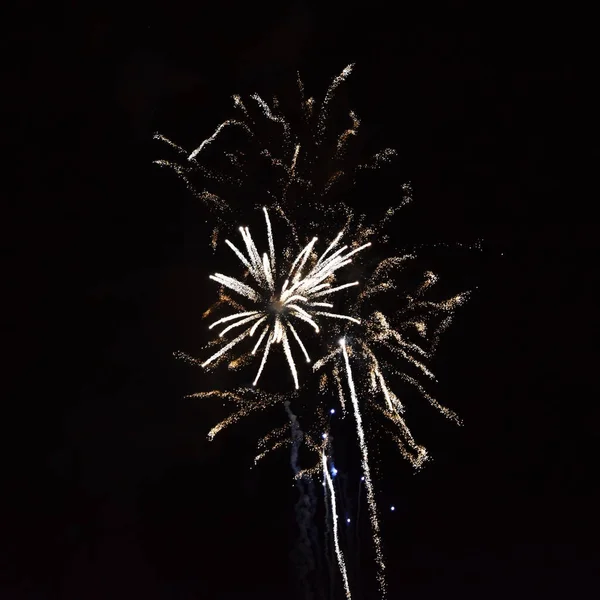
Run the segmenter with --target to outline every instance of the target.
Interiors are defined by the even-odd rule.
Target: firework
[[[395,291],[394,273],[403,269],[416,256],[406,255],[387,258],[380,262],[354,302],[348,308],[348,313],[360,322],[357,326],[337,329],[340,336],[350,336],[353,343],[342,346],[331,340],[324,356],[313,364],[313,372],[322,372],[325,378],[324,391],[331,389],[339,397],[342,409],[346,412],[345,389],[351,388],[348,378],[350,362],[361,372],[359,394],[372,417],[383,417],[386,431],[397,444],[402,454],[416,468],[420,468],[429,458],[426,448],[416,442],[405,420],[405,406],[393,388],[392,380],[416,391],[436,409],[446,417],[460,425],[461,421],[456,413],[439,403],[427,390],[421,380],[437,381],[428,365],[434,357],[441,333],[450,325],[456,309],[465,303],[469,294],[464,292],[438,302],[426,300],[422,296],[438,281],[432,272],[426,272],[422,281],[411,294],[407,289],[404,296],[406,307],[396,310],[392,316],[371,308],[379,295]]]
[[[315,333],[320,333],[319,321],[323,318],[350,321],[359,324],[359,320],[351,316],[326,310],[334,307],[333,303],[321,299],[330,298],[345,289],[359,285],[358,281],[333,286],[338,271],[352,262],[351,258],[369,246],[370,242],[349,250],[347,245],[340,245],[342,234],[341,232],[318,258],[313,251],[317,238],[313,238],[298,254],[291,264],[278,269],[271,224],[267,208],[263,208],[267,229],[269,252],[260,255],[249,229],[244,227],[239,228],[246,250],[245,254],[230,241],[226,241],[253,280],[252,285],[219,272],[209,277],[252,303],[252,310],[242,310],[221,318],[211,324],[209,329],[224,325],[218,336],[222,338],[231,331],[245,326],[244,330],[203,362],[202,366],[207,367],[228,353],[237,344],[261,331],[251,351],[253,356],[262,350],[262,357],[253,385],[257,385],[268,358],[271,346],[282,345],[296,389],[299,388],[298,374],[289,339],[293,337],[306,362],[311,360],[306,348],[294,324],[305,323],[311,326]]]
[[[299,107],[295,117],[285,115],[276,97],[270,105],[255,93],[247,104],[239,95],[232,98],[239,117],[225,121],[190,153],[158,133],[155,137],[166,143],[179,155],[179,161],[155,161],[174,170],[215,215],[216,224],[210,241],[213,249],[218,245],[219,227],[230,225],[231,204],[225,197],[237,189],[253,196],[257,170],[265,163],[270,174],[260,192],[265,198],[266,250],[261,254],[248,226],[238,227],[242,242],[238,247],[228,239],[224,241],[242,266],[237,276],[220,273],[209,275],[220,287],[217,301],[204,315],[211,315],[223,305],[233,310],[208,325],[219,333],[207,346],[217,350],[201,361],[179,352],[177,356],[211,369],[226,359],[233,370],[258,361],[252,385],[232,391],[214,390],[193,395],[199,398],[217,397],[232,402],[237,409],[209,431],[209,438],[253,412],[284,404],[290,416],[290,399],[300,399],[300,376],[296,361],[313,362],[304,341],[309,334],[319,354],[312,366],[320,393],[338,401],[344,417],[351,409],[360,458],[378,570],[377,575],[381,597],[386,595],[385,565],[374,485],[369,459],[370,449],[363,421],[380,424],[397,444],[403,456],[419,469],[428,458],[427,450],[415,440],[405,421],[406,410],[397,387],[417,392],[445,416],[459,423],[457,415],[437,402],[427,390],[427,382],[436,382],[430,365],[441,332],[450,324],[455,309],[467,300],[465,292],[436,303],[425,298],[438,277],[428,270],[416,288],[399,287],[396,275],[417,257],[412,251],[385,258],[356,282],[343,278],[353,260],[371,245],[370,239],[377,235],[380,242],[388,241],[382,230],[398,209],[412,199],[410,184],[403,184],[400,204],[387,210],[378,225],[369,224],[342,201],[328,202],[345,181],[352,184],[358,172],[381,166],[396,154],[390,148],[377,153],[365,162],[352,161],[349,147],[358,140],[360,119],[350,110],[350,126],[337,133],[330,128],[329,113],[338,89],[352,71],[352,64],[333,80],[319,108],[313,98],[304,99],[304,86],[298,76]],[[255,463],[277,448],[292,446],[294,476],[299,479],[321,476],[327,504],[332,509],[335,552],[347,599],[351,597],[348,577],[338,533],[336,498],[329,470],[331,443],[325,405],[320,401],[311,408],[312,420],[303,423],[302,433],[295,414],[289,426],[277,427],[260,439]],[[267,360],[275,347],[282,347],[295,388],[286,395],[266,393],[258,383],[268,375]],[[317,236],[309,239],[299,232],[294,212],[299,208],[314,215],[314,230],[327,241],[320,252]],[[269,210],[284,222],[290,233],[281,249],[277,248]],[[297,463],[299,441],[315,454],[315,465],[301,470]],[[375,304],[382,294],[394,293],[397,308],[389,315]],[[243,140],[237,148],[219,146],[228,132],[239,131]],[[198,192],[193,179],[201,177],[205,188]]]
[[[267,204],[274,203],[282,207],[281,213],[289,226],[294,227],[296,210],[301,209],[304,215],[312,213],[321,222],[325,216],[328,221],[346,219],[351,212],[339,195],[353,185],[359,173],[382,166],[396,155],[395,149],[386,148],[363,160],[360,152],[350,152],[351,147],[358,149],[362,143],[360,132],[361,121],[353,110],[348,110],[349,124],[340,131],[331,126],[330,115],[340,87],[352,72],[354,65],[349,64],[331,83],[320,106],[313,97],[305,98],[303,84],[298,74],[296,91],[298,106],[284,113],[281,103],[275,97],[271,103],[256,93],[246,99],[234,94],[233,105],[236,116],[225,120],[206,138],[190,151],[181,147],[162,134],[156,133],[153,138],[166,144],[176,156],[173,160],[162,159],[154,161],[158,165],[172,169],[184,182],[188,188],[212,213],[219,226],[229,225],[232,212],[232,197],[245,203],[247,196],[259,193]],[[237,148],[231,149],[231,136],[237,136]],[[401,205],[411,199],[405,193]]]

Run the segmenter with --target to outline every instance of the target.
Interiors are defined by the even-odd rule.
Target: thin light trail
[[[387,589],[385,577],[385,564],[382,549],[380,529],[374,490],[371,478],[368,456],[368,449],[365,440],[364,431],[357,397],[352,374],[345,338],[342,338],[339,342],[341,346],[345,363],[347,379],[354,411],[356,427],[361,453],[361,461],[365,479],[370,518],[373,532],[373,538],[375,546],[378,569],[377,577],[382,598],[385,598]]]
[[[332,513],[334,542],[336,554],[340,571],[342,575],[346,597],[349,600],[351,599],[351,594],[347,575],[346,566],[341,548],[339,544],[338,527],[338,517],[336,503],[335,492],[332,480],[328,470],[327,457],[324,451],[322,453],[322,458],[323,476],[327,484],[330,493]]]

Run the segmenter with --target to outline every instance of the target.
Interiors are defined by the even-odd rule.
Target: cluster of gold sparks
[[[341,231],[330,237],[324,227],[326,240],[323,252],[316,251],[320,241],[315,237],[301,245],[290,212],[288,193],[293,183],[309,190],[313,184],[310,178],[311,157],[283,115],[257,95],[252,96],[267,119],[280,125],[283,139],[278,156],[268,147],[261,152],[282,175],[275,178],[277,189],[270,193],[276,200],[262,209],[266,227],[266,251],[261,252],[248,227],[239,227],[242,244],[238,246],[228,239],[224,240],[241,264],[241,274],[236,277],[217,272],[209,277],[220,286],[219,299],[206,315],[226,305],[231,311],[208,325],[219,333],[209,346],[219,348],[200,361],[178,352],[179,356],[208,369],[227,359],[232,370],[256,361],[253,385],[235,390],[200,392],[193,397],[215,397],[232,402],[237,409],[209,431],[209,438],[251,413],[281,404],[285,397],[263,391],[258,385],[272,350],[282,347],[296,391],[300,388],[297,360],[310,363],[322,393],[334,392],[344,416],[352,412],[359,447],[377,563],[380,594],[386,596],[385,567],[378,514],[363,419],[365,409],[386,428],[404,456],[418,469],[428,458],[426,449],[415,441],[405,421],[405,408],[393,381],[413,389],[447,417],[459,422],[456,414],[439,404],[428,392],[420,380],[436,380],[428,365],[435,351],[439,334],[449,325],[455,309],[467,299],[465,292],[435,303],[424,298],[438,278],[429,271],[415,290],[396,292],[405,302],[391,317],[372,307],[377,296],[396,290],[396,277],[415,256],[411,253],[382,259],[364,280],[348,282],[345,276],[353,259],[362,259],[374,235],[381,235],[380,226],[392,217],[395,209],[389,209],[379,226],[363,226],[345,205],[346,222]],[[315,419],[305,430],[305,444],[318,456],[315,466],[300,472],[296,477],[321,476],[332,505],[335,549],[347,599],[352,595],[338,534],[335,494],[329,470],[329,443],[326,410],[320,405],[314,408]],[[199,168],[208,179],[217,177],[198,162],[205,148],[215,142],[226,127],[239,127],[254,137],[254,122],[240,97],[234,96],[234,102],[247,118],[224,122],[190,154],[186,154],[187,167],[166,161],[156,161],[173,168],[187,181],[192,170]],[[351,73],[351,64],[332,83],[318,112],[313,99],[303,100],[303,87],[299,79],[304,118],[313,125],[314,144],[321,144],[327,130],[327,108],[338,86]],[[260,440],[256,462],[272,450],[291,444],[289,425],[274,429]],[[285,222],[295,238],[297,251],[289,244],[277,252],[269,208]],[[333,146],[336,157],[342,158],[350,138],[355,137],[361,121],[351,112],[352,126],[337,137]],[[227,209],[226,201],[206,189],[199,196],[221,212]],[[345,173],[337,168],[323,183],[319,197],[326,197],[332,187]],[[320,354],[314,363],[303,340],[308,335],[318,337]],[[394,152],[386,149],[360,168],[373,167],[388,159]],[[179,151],[184,151],[162,136],[156,135]],[[410,198],[410,186],[404,186],[405,200]],[[212,244],[217,245],[218,232],[215,228]],[[321,215],[327,216],[327,208],[321,207]]]

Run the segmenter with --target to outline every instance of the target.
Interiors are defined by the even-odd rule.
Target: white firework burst
[[[239,305],[240,310],[217,320],[210,325],[209,329],[225,325],[219,334],[219,338],[225,337],[230,331],[245,326],[244,330],[202,363],[203,368],[209,366],[227,353],[242,340],[258,333],[258,339],[251,351],[252,356],[262,350],[262,358],[253,385],[257,384],[268,358],[271,347],[276,343],[282,346],[297,390],[299,386],[297,370],[289,339],[293,337],[306,361],[310,362],[310,356],[294,324],[300,322],[308,323],[316,333],[320,333],[319,318],[345,320],[360,324],[360,319],[331,311],[333,303],[322,300],[344,289],[358,285],[358,281],[334,285],[337,272],[352,262],[352,257],[371,245],[370,241],[352,249],[347,245],[340,245],[343,233],[339,233],[320,256],[315,253],[316,237],[303,247],[289,267],[285,266],[278,268],[271,224],[267,209],[263,207],[267,230],[269,251],[260,255],[255,242],[248,227],[239,228],[245,247],[245,253],[227,239],[226,244],[231,248],[254,281],[251,285],[239,279],[220,273],[213,274],[209,277],[254,304],[254,310],[245,310]]]

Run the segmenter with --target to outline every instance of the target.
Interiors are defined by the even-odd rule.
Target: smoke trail
[[[297,544],[296,563],[301,581],[304,587],[307,600],[314,599],[313,589],[317,590],[317,597],[323,599],[322,591],[316,580],[318,568],[314,557],[313,548],[317,543],[317,536],[314,524],[314,518],[316,506],[316,497],[312,482],[304,481],[302,477],[296,477],[296,486],[300,495],[295,507],[296,518],[300,532]],[[295,477],[301,472],[298,463],[298,456],[300,447],[304,438],[304,435],[299,425],[297,417],[290,408],[290,401],[285,400],[284,405],[290,421],[292,442],[290,461]]]

